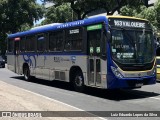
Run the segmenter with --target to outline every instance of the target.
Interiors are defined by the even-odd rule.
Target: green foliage
[[[71,8],[70,9],[70,4],[66,3],[67,4],[63,4],[59,6],[55,7],[55,6],[48,8],[48,10],[47,10],[45,15],[46,19],[42,22],[42,25],[46,24],[55,23],[60,23],[58,22],[62,23],[72,21],[74,19],[75,19],[73,15],[73,12]]]
[[[137,16],[135,17],[144,18],[148,20],[152,23],[153,26],[156,26],[157,24],[156,20],[157,22],[156,17],[156,13],[154,8],[153,7],[147,8],[145,6],[141,6],[141,10],[143,10],[135,15]]]
[[[159,18],[158,11],[160,12],[160,0],[158,0],[158,2],[154,5],[156,6],[150,7],[146,8],[148,7],[142,5],[140,6],[132,6],[128,5],[124,6],[120,9],[120,13],[121,15],[130,16],[134,16],[140,18],[146,19],[150,21],[154,28],[158,28],[156,27],[160,28],[160,25],[158,25],[158,20],[160,20]]]
[[[119,11],[121,7],[126,5],[129,4],[131,6],[135,6],[139,5],[137,6],[144,4],[143,0],[133,0],[135,1],[127,0],[46,0],[44,1],[49,1],[55,3],[55,6],[57,6],[61,5],[65,3],[70,3],[72,9],[76,14],[78,19],[82,19],[86,17],[85,16],[89,13],[98,9],[103,9],[101,8],[105,9],[108,15],[111,15],[116,11],[120,12]]]
[[[35,21],[41,19],[43,16],[43,7],[36,3],[36,0],[0,0],[0,47],[1,51],[5,51],[4,45],[5,46],[6,46],[6,42],[5,41],[7,32],[8,33],[14,33],[23,30],[27,29],[26,25],[27,26],[32,26],[34,22]],[[3,53],[4,55],[4,52]]]
[[[0,55],[3,55],[4,56],[6,51],[7,43],[6,38],[7,36],[8,35],[1,32],[0,35]]]
[[[20,26],[20,31],[24,31],[29,30],[34,26],[27,24],[29,23],[25,23]]]
[[[41,6],[35,2],[37,0],[7,0],[4,0],[0,1],[0,9],[1,13],[2,13],[0,17],[0,21],[2,21],[2,28],[7,32],[12,32],[10,33],[16,32],[21,30],[20,26],[26,23],[30,24],[28,25],[33,25],[33,22],[36,20],[38,20],[43,17],[43,11]]]
[[[136,12],[135,8],[134,10],[133,7],[131,7],[128,5],[125,6],[123,6],[120,11],[120,14],[126,16],[134,16]]]
[[[157,3],[156,2],[154,9],[155,7],[156,17],[157,27],[160,32],[160,0],[158,0]]]

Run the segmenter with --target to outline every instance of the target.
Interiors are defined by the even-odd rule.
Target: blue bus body
[[[152,32],[151,28],[146,28],[148,32],[144,32],[145,28],[141,28],[144,24],[148,24],[147,21],[138,19],[138,22],[126,22],[127,20],[131,21],[137,20],[137,19],[125,17],[111,17],[113,19],[119,19],[116,27],[110,24],[110,17],[102,16],[97,16],[99,17],[95,17],[56,25],[46,26],[38,28],[32,29],[28,31],[21,32],[9,35],[7,40],[12,40],[14,41],[13,45],[14,47],[12,51],[8,53],[8,61],[9,69],[19,74],[24,74],[25,68],[24,66],[27,65],[30,70],[30,74],[35,77],[39,70],[46,75],[48,70],[50,77],[36,77],[40,78],[52,80],[56,79],[56,76],[56,75],[61,74],[65,76],[63,81],[70,82],[70,79],[75,76],[74,73],[80,74],[81,78],[78,82],[84,80],[82,85],[107,89],[126,88],[135,88],[140,87],[144,85],[150,85],[156,83],[156,78],[155,55],[152,55],[143,57],[142,55],[134,58],[134,53],[140,54],[140,52],[133,52],[131,48],[129,53],[127,50],[128,49],[135,46],[131,43],[124,43],[123,39],[128,40],[125,37],[129,39],[129,35],[132,31],[136,36],[138,35],[142,38],[146,34],[147,39],[152,38],[151,36]],[[106,39],[105,46],[106,51],[105,58],[102,57],[100,52],[103,50],[99,47],[95,46],[95,54],[96,58],[94,58],[93,47],[86,47],[86,51],[88,49],[90,53],[86,52],[73,51],[67,51],[63,49],[61,52],[49,52],[49,49],[44,52],[38,53],[37,51],[33,52],[17,52],[15,46],[16,38],[20,38],[20,42],[22,37],[32,35],[37,35],[54,31],[58,31],[72,29],[74,28],[74,30],[70,30],[70,35],[76,33],[78,27],[85,27],[93,25],[102,24],[102,27],[99,29],[103,29],[101,34],[104,34],[102,40]],[[45,67],[41,70],[40,68],[36,69],[38,62],[38,56],[42,56],[44,60],[50,59],[50,61],[57,62],[58,67],[60,68],[56,69],[57,66],[52,66],[52,68]],[[87,35],[88,35],[90,31],[98,30],[95,28],[87,28],[88,30],[84,30],[87,34],[84,41],[86,41],[89,39]],[[69,65],[61,65],[66,69],[61,68],[60,61],[64,61]],[[152,39],[145,43],[144,46],[150,44],[152,45],[153,39]],[[20,62],[20,66],[16,61],[16,55],[23,58],[18,58]],[[110,31],[111,37],[107,36],[108,31]],[[82,46],[86,44],[91,44],[87,42],[83,42]],[[142,45],[138,50],[145,49]],[[145,57],[149,60],[144,61]],[[123,27],[128,30],[122,30]],[[19,70],[16,70],[18,64]],[[11,61],[11,58],[15,59],[15,60]],[[58,74],[58,69],[61,69]],[[141,44],[137,42],[136,45]],[[121,44],[117,47],[119,42]],[[152,47],[153,53],[155,51]],[[75,71],[80,71],[83,73],[77,72]],[[99,78],[100,82],[96,80]],[[130,40],[135,41],[138,39]],[[134,49],[134,51],[137,50],[138,48]],[[128,63],[132,60],[131,64]],[[113,57],[114,54],[117,57]],[[82,59],[79,57],[85,57]],[[95,70],[95,68],[101,70]],[[44,73],[43,70],[47,70]],[[93,77],[94,81],[91,80]],[[126,50],[128,52],[123,52]],[[65,61],[70,61],[70,63]],[[53,76],[50,75],[53,73]],[[92,65],[94,66],[92,69]],[[61,78],[60,76],[57,78]],[[80,88],[81,86],[77,87]],[[125,21],[122,20],[125,19]],[[116,45],[113,44],[116,43]],[[83,66],[80,65],[83,64]],[[64,73],[61,72],[64,71]]]

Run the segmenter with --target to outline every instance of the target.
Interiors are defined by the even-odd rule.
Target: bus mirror
[[[110,41],[111,41],[111,35],[110,31],[107,31],[107,40]]]

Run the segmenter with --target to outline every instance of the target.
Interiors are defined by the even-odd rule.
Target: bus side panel
[[[44,63],[44,67],[36,68],[36,73],[37,76],[37,71],[40,75],[41,74],[40,78],[48,80],[59,80],[69,82],[70,76],[69,77],[71,67],[77,66],[82,70],[84,79],[84,84],[87,86],[89,86],[88,81],[88,57],[85,55],[51,55],[45,55]],[[99,84],[94,85],[101,88],[107,88],[106,78],[107,68],[107,64],[105,60],[101,60],[101,71],[100,76],[101,74],[101,83]],[[40,57],[43,58],[43,56]],[[77,71],[73,72],[76,73],[76,72]],[[42,60],[41,62],[43,62]],[[38,71],[37,70],[40,70]]]
[[[69,55],[59,55],[55,56],[51,55],[47,55],[49,56],[46,56],[44,68],[42,69],[47,69],[42,71],[44,72],[42,73],[45,79],[46,78],[49,76],[49,79],[52,80],[57,79],[55,80],[60,80],[69,82],[69,78],[70,68],[73,66],[79,66],[84,74],[87,72],[87,65],[86,67],[87,61],[86,56]],[[86,78],[83,79],[87,80],[86,79]],[[85,76],[86,76],[85,74],[84,78]]]
[[[24,62],[22,54],[21,56],[20,54],[18,60],[19,58],[19,74],[23,74],[23,66]]]
[[[107,88],[107,60],[101,60],[101,87],[103,88]]]
[[[80,56],[76,56],[76,59],[75,60],[73,59],[75,56],[71,56],[71,65],[74,66],[79,66],[81,69],[83,73],[84,80],[84,84],[87,85],[88,85],[88,81],[87,76],[88,70],[87,72],[88,68],[87,70],[88,64],[87,66],[88,62],[88,57],[86,55],[82,56],[84,55]],[[75,70],[75,72],[76,72],[76,71]]]
[[[14,72],[15,72],[15,56],[13,55],[7,55],[7,65],[8,69]]]
[[[35,64],[36,72],[36,78],[42,78],[43,80],[43,71],[42,71],[44,68],[44,55],[37,55],[36,58],[36,66]]]
[[[37,61],[35,57],[37,55],[26,54],[28,53],[22,53],[24,54],[20,54],[18,58],[19,60],[19,74],[23,74],[23,66],[25,63],[29,66],[30,70],[30,72],[31,76],[35,76],[36,60]]]

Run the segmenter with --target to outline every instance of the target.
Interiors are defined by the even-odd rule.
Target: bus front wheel
[[[24,79],[27,81],[29,81],[31,76],[30,75],[30,71],[28,66],[25,66],[24,69]]]
[[[84,84],[84,80],[83,73],[81,71],[77,71],[74,77],[73,82],[73,83],[75,90],[79,92],[83,92],[84,90],[84,86],[85,88]]]

